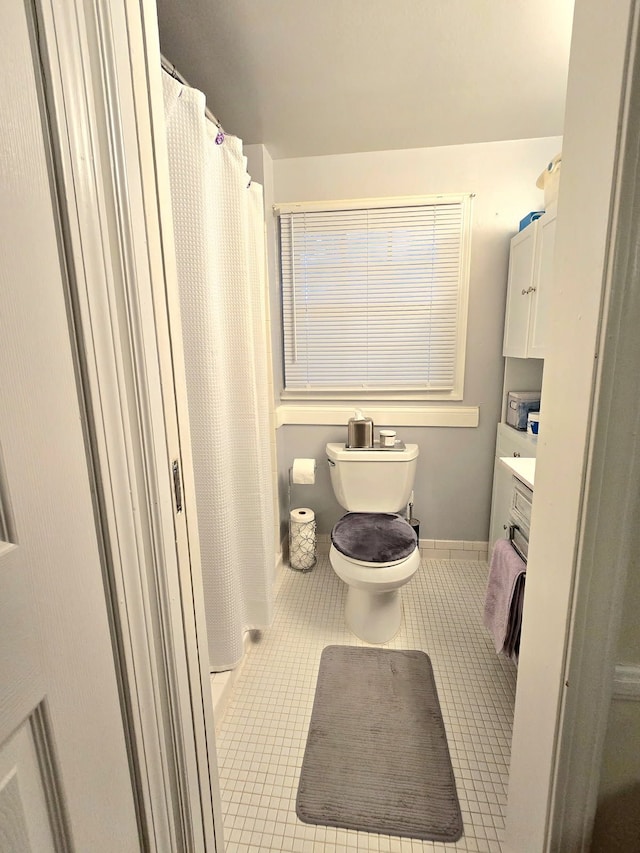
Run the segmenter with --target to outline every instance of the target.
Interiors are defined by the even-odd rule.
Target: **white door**
[[[0,43],[0,114],[3,118],[0,145],[0,396],[0,806],[0,849],[5,853],[45,853],[50,850],[106,851],[122,853],[140,849],[109,627],[98,540],[70,332],[66,282],[50,164],[31,25],[25,15],[25,3],[4,3]]]

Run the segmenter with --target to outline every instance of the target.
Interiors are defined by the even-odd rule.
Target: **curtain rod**
[[[163,70],[183,85],[188,87],[193,88],[173,64],[168,61],[162,54],[161,57],[161,66]],[[225,132],[220,123],[205,104],[205,116],[216,125],[217,128],[224,134]]]

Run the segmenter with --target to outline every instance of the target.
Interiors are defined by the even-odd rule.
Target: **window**
[[[279,206],[285,375],[285,397],[319,399],[462,399],[468,284],[471,196],[444,196]]]

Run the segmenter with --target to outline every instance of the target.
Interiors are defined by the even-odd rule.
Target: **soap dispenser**
[[[365,417],[361,410],[356,410],[354,417],[349,419],[348,424],[347,448],[373,448],[373,420],[369,417]]]

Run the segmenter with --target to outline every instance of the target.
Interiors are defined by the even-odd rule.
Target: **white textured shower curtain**
[[[269,394],[264,227],[262,187],[250,181],[240,139],[226,134],[222,140],[217,127],[205,117],[205,96],[163,73],[164,94],[176,255],[198,515],[211,671],[230,669],[242,658],[244,630],[268,626],[272,617],[272,584],[274,568],[274,514],[269,426]]]

